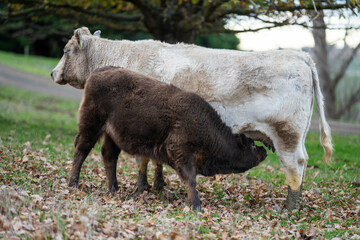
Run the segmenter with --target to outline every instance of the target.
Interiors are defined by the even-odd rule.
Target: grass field
[[[89,239],[123,238],[148,239],[206,239],[210,238],[233,239],[292,239],[330,239],[337,237],[344,239],[360,239],[360,224],[359,220],[360,208],[360,160],[360,136],[333,136],[335,148],[333,167],[326,166],[321,160],[323,153],[319,140],[319,134],[309,133],[306,145],[310,158],[304,185],[302,209],[289,214],[283,207],[287,192],[282,171],[276,156],[272,153],[260,166],[244,174],[218,176],[213,178],[197,177],[198,188],[204,212],[198,213],[190,211],[186,198],[186,191],[173,170],[167,167],[164,171],[167,185],[161,194],[150,191],[133,198],[137,175],[136,165],[133,157],[126,154],[120,154],[117,171],[120,189],[116,194],[107,194],[105,174],[97,146],[82,168],[79,190],[67,188],[67,182],[72,160],[74,138],[76,134],[76,119],[78,102],[21,90],[0,85],[0,238],[16,237],[23,239],[50,239],[54,238]],[[151,184],[153,177],[153,166],[149,170]]]
[[[47,77],[49,77],[51,70],[55,67],[59,60],[59,59],[43,57],[35,56],[26,56],[21,54],[17,54],[8,52],[0,51],[0,64],[6,65],[17,69],[20,70],[36,74]]]

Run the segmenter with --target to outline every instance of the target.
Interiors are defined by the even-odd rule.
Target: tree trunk
[[[330,75],[330,69],[328,55],[328,51],[326,39],[326,26],[324,20],[324,16],[323,11],[320,11],[318,16],[313,21],[314,28],[312,32],[314,39],[315,44],[314,48],[315,60],[317,64],[317,68],[320,80],[321,87],[325,100],[325,111],[328,117],[333,119],[337,117],[336,110],[336,97],[335,90],[336,86],[333,85]]]

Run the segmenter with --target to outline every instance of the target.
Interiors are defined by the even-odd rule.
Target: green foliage
[[[206,47],[210,48],[231,49],[238,49],[238,46],[240,42],[239,38],[235,35],[233,34],[229,34],[222,33],[218,34],[201,34],[195,38],[195,44]]]
[[[306,12],[301,10],[311,10],[315,8],[312,0],[292,1],[275,0],[270,2],[265,0],[249,1],[230,0],[222,1],[208,0],[202,1],[198,0],[158,1],[160,0],[146,1],[81,0],[77,1],[54,0],[40,1],[31,0],[27,1],[13,0],[8,3],[0,3],[0,22],[5,24],[0,27],[0,38],[4,40],[1,49],[9,51],[22,52],[25,46],[30,46],[30,54],[59,57],[65,39],[70,37],[74,28],[85,26],[92,28],[99,25],[106,36],[113,36],[117,38],[138,39],[151,38],[171,43],[182,42],[217,48],[236,49],[239,42],[233,34],[240,32],[225,27],[229,19],[235,18],[239,20],[243,17],[256,18],[259,22],[263,18],[268,28],[298,23],[303,24],[302,17]],[[351,8],[355,14],[359,6],[348,2],[336,4],[330,2],[322,1],[316,4],[317,9],[324,9],[339,10],[345,7]],[[262,27],[250,30],[260,30]],[[211,34],[220,34],[215,36]],[[115,35],[112,31],[116,31]]]
[[[58,57],[62,55],[62,49],[70,36],[72,35],[72,31],[76,26],[72,20],[56,17],[52,15],[44,15],[42,16],[31,16],[25,17],[15,22],[10,22],[0,26],[0,43],[5,42],[5,44],[0,44],[0,50],[22,53],[28,50],[28,54],[45,56]]]

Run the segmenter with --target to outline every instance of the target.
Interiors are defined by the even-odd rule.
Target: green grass
[[[8,52],[0,51],[0,64],[6,65],[20,70],[48,77],[51,71],[57,64],[60,59],[49,58],[45,57],[33,56],[26,56],[21,54],[17,54]]]
[[[269,154],[268,159],[258,167],[244,174],[230,174],[216,178],[197,177],[198,188],[204,211],[196,214],[189,209],[186,198],[186,190],[172,169],[165,167],[165,174],[168,184],[160,195],[151,191],[133,199],[132,194],[135,188],[137,176],[136,164],[133,157],[123,154],[119,158],[117,171],[120,189],[116,194],[107,194],[106,189],[106,179],[100,157],[99,145],[85,162],[81,173],[80,190],[68,189],[67,184],[73,153],[73,141],[77,132],[77,109],[80,102],[21,90],[11,87],[0,86],[0,239],[15,235],[22,238],[55,238],[60,235],[64,238],[94,238],[114,236],[120,238],[173,238],[177,237],[192,238],[238,238],[246,236],[250,238],[296,238],[301,234],[319,239],[349,238],[359,233],[360,226],[357,209],[359,198],[359,187],[354,183],[359,180],[360,160],[360,137],[333,135],[335,150],[332,166],[325,165],[322,161],[323,150],[320,145],[318,133],[308,133],[306,145],[310,158],[303,188],[303,208],[290,214],[283,208],[286,191],[283,174],[278,159],[274,153]],[[150,165],[149,178],[152,183],[154,169]],[[20,225],[20,230],[15,228]]]

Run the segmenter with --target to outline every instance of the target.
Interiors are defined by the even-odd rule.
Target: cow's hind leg
[[[118,190],[118,184],[116,176],[116,171],[118,156],[120,152],[120,150],[113,141],[110,137],[109,135],[105,134],[104,139],[104,141],[101,150],[103,160],[106,174],[108,183],[108,188],[109,192],[114,192]]]
[[[297,151],[293,153],[285,153],[278,150],[278,156],[285,172],[286,182],[288,186],[287,206],[286,206],[289,211],[299,208],[299,203],[301,199],[302,184],[307,163],[308,159],[308,156],[306,152],[305,147],[301,146],[298,146]]]
[[[303,181],[304,181],[307,164],[309,157],[306,150],[305,145],[305,135],[302,140],[302,144],[301,145],[302,149],[303,150],[298,153],[293,155],[298,156],[294,158],[299,160],[297,160],[298,169],[300,169],[299,173],[300,175],[300,186],[298,190],[295,190],[290,187],[290,185],[288,185],[287,206],[287,210],[291,211],[298,208],[300,204],[298,204],[301,199],[302,191],[302,185]]]

